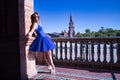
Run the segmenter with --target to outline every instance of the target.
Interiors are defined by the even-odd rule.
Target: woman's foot
[[[50,69],[51,74],[55,74],[55,69]]]
[[[50,69],[51,74],[55,74],[55,69],[53,69],[51,65],[47,67],[49,68],[47,69]]]
[[[48,69],[52,70],[50,69],[52,69],[51,65],[47,67],[49,68]]]

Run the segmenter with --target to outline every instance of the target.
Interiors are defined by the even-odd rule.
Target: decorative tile
[[[41,75],[37,78],[36,79],[36,80],[47,79],[45,80],[49,79],[54,80],[52,79],[57,80],[76,80],[74,79],[73,79],[62,77],[50,75],[43,74]]]
[[[52,79],[59,80],[76,80],[75,77],[78,78],[92,79],[95,80],[114,80],[111,78],[107,78],[95,76],[86,75],[78,74],[71,73],[65,72],[58,72],[57,70],[56,75],[50,75],[42,74],[37,78],[35,79],[38,80],[43,79],[44,78],[48,78],[52,80]],[[47,70],[43,70],[39,68],[38,71],[39,72],[46,73],[50,72]],[[67,76],[65,77],[61,77],[58,75]],[[68,77],[72,77],[75,79],[70,78]],[[66,77],[67,77],[67,78],[66,79]],[[48,79],[46,79],[46,80],[47,80]]]

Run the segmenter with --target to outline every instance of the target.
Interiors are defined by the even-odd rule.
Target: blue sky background
[[[120,0],[34,0],[34,11],[39,13],[40,15],[41,20],[41,24],[43,28],[45,33],[60,32],[64,30],[68,31],[69,24],[70,18],[70,14],[71,12],[72,16],[76,33],[79,31],[80,33],[84,33],[85,31],[85,29],[90,29],[92,31],[98,31],[101,27],[101,26],[105,28],[111,28],[120,30]]]

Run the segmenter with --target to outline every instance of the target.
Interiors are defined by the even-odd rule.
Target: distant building
[[[70,13],[70,17],[69,28],[68,33],[68,37],[73,38],[71,37],[75,37],[75,32],[73,24],[74,24],[72,19],[72,15]]]
[[[72,15],[70,13],[70,16],[69,29],[67,33],[65,29],[63,32],[59,33],[56,32],[52,33],[48,33],[46,34],[50,37],[58,37],[67,38],[71,38],[75,37],[75,32],[73,24],[74,25],[72,18]]]

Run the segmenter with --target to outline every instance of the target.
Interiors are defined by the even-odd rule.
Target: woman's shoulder
[[[42,27],[41,23],[40,25],[39,23],[38,26]]]
[[[34,26],[38,26],[38,23],[34,23]]]
[[[35,23],[33,24],[36,30],[38,27],[38,23]]]

